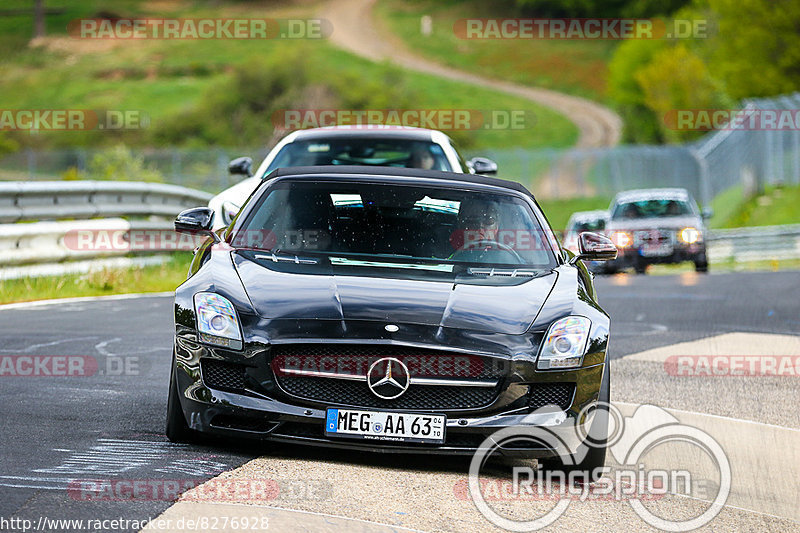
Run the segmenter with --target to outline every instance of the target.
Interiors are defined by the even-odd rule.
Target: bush
[[[142,156],[136,156],[125,145],[120,145],[95,155],[88,163],[87,174],[90,179],[127,181],[158,182],[164,182],[164,178],[159,171],[151,167],[146,167]]]

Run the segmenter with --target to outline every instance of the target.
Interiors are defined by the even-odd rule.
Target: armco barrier
[[[207,204],[211,197],[208,193],[173,185],[153,183],[80,181],[70,182],[54,181],[50,182],[0,182],[0,267],[62,262],[68,260],[82,260],[139,253],[149,253],[188,249],[190,245],[175,234],[172,228],[172,219],[183,209]]]

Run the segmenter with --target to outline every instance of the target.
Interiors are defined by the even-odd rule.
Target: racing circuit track
[[[130,501],[87,501],[75,487],[76,480],[179,480],[197,483],[236,468],[226,476],[276,479],[280,493],[262,507],[188,502],[177,503],[162,516],[212,516],[224,513],[269,515],[273,531],[291,523],[293,529],[367,531],[414,529],[429,531],[493,530],[491,525],[454,488],[466,478],[465,461],[448,461],[306,449],[277,449],[254,444],[209,441],[203,445],[173,445],[163,435],[172,329],[171,297],[158,295],[0,306],[1,356],[92,356],[99,369],[91,375],[72,377],[0,377],[2,401],[0,516],[30,519],[34,525],[41,519],[144,519],[157,516],[173,505],[173,498]],[[666,374],[662,359],[670,354],[769,353],[770,346],[784,355],[798,355],[800,285],[797,272],[655,276],[619,276],[597,279],[601,302],[612,317],[612,400],[629,410],[642,402],[675,409],[676,416],[713,434],[729,455],[733,468],[733,487],[728,505],[708,527],[719,531],[800,530],[797,480],[800,476],[800,421],[796,409],[800,380],[795,377],[680,378]],[[579,502],[555,526],[570,530],[590,526],[592,531],[649,530],[624,502]],[[680,513],[697,504],[695,500],[670,498],[660,503],[667,513]],[[312,480],[325,489],[311,495],[307,489]]]

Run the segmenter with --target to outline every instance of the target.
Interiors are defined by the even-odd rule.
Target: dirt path
[[[524,86],[519,84],[492,79],[446,66],[421,57],[408,50],[399,38],[381,26],[372,13],[375,0],[332,0],[323,7],[322,16],[332,22],[334,31],[330,39],[334,44],[363,57],[376,61],[387,60],[406,68],[515,95],[548,107],[564,115],[579,128],[578,148],[588,148],[614,146],[620,142],[622,123],[620,117],[608,108],[585,99],[549,90]],[[562,175],[559,186],[560,196],[568,192]]]

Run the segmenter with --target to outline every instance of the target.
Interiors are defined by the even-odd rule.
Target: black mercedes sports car
[[[591,275],[579,259],[602,260],[615,257],[616,249],[603,235],[582,233],[578,256],[562,249],[533,196],[521,184],[480,176],[414,169],[327,166],[280,169],[265,177],[228,228],[212,233],[213,211],[204,207],[181,212],[175,223],[177,231],[209,234],[209,239],[195,253],[187,281],[176,290],[174,359],[169,389],[167,435],[172,441],[185,441],[204,433],[388,452],[472,453],[487,435],[504,427],[573,425],[582,411],[578,425],[590,425],[595,417],[586,408],[609,398],[608,344],[609,318],[597,302]],[[547,458],[554,450],[534,447],[503,448],[504,453]]]

